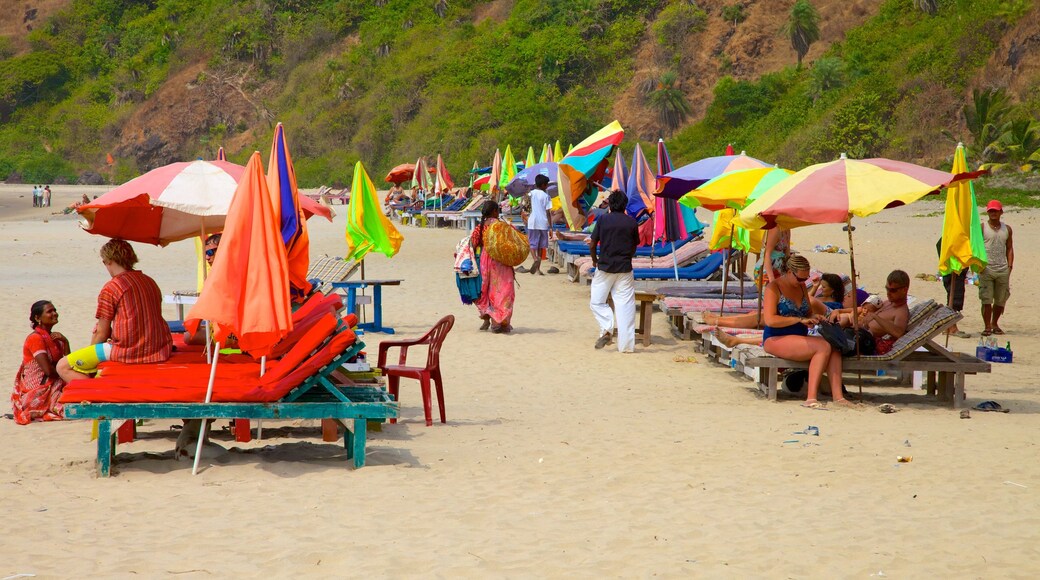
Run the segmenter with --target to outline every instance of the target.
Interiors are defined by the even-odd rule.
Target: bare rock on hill
[[[53,179],[52,183],[56,185],[67,185],[71,183],[68,177],[64,175],[58,175]]]
[[[81,185],[105,185],[105,179],[98,173],[91,171],[85,171],[78,176],[77,183]]]
[[[23,177],[20,173],[16,171],[12,171],[5,179],[5,183],[12,184],[24,184],[25,182]]]

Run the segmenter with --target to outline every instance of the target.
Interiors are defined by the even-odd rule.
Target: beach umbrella
[[[544,143],[539,158],[539,163],[542,163],[554,161],[552,157],[552,151],[548,143]]]
[[[742,227],[768,229],[775,227],[791,228],[824,223],[846,223],[848,234],[852,287],[857,288],[851,220],[853,216],[866,217],[884,209],[909,204],[955,181],[970,178],[970,174],[952,174],[904,162],[880,158],[853,160],[842,154],[838,160],[814,165],[803,169],[776,184],[741,210],[736,220]],[[854,326],[858,327],[858,313],[854,309]]]
[[[972,180],[962,180],[950,185],[947,192],[938,269],[942,275],[959,274],[966,266],[977,272],[985,269],[988,259],[985,247],[973,184]],[[958,143],[951,172],[955,175],[968,173],[965,153],[963,144]]]
[[[675,279],[678,280],[678,268],[674,248],[674,241],[686,238],[687,230],[680,207],[675,199],[658,196],[655,201],[654,221],[655,219],[654,238],[672,243],[673,267],[675,271]],[[663,139],[659,139],[657,145],[657,175],[663,175],[671,170],[671,163]]]
[[[254,152],[238,185],[228,212],[218,253],[198,299],[186,316],[185,327],[194,334],[203,320],[209,321],[216,344],[215,352],[232,334],[237,338],[239,348],[255,357],[266,357],[275,345],[289,333],[293,327],[289,294],[289,279],[287,258],[274,198],[268,188],[259,152]],[[207,421],[202,422],[192,474],[197,472]],[[218,357],[214,355],[205,401],[210,403]]]
[[[529,146],[527,154],[525,161],[525,167],[529,167],[535,165],[537,162],[534,155],[533,147]]]
[[[472,186],[477,189],[486,190],[490,189],[491,174],[486,174],[477,178],[473,181]]]
[[[301,197],[298,190],[295,172],[282,123],[278,123],[275,130],[267,170],[268,189],[274,197],[276,210],[279,216],[281,234],[286,249],[291,297],[299,300],[310,293],[311,285],[306,276],[309,269],[309,236],[300,205]]]
[[[624,131],[619,122],[615,120],[588,137],[559,161],[558,174],[558,186],[565,217],[571,230],[581,229],[580,219],[578,211],[579,199],[592,184],[604,176],[611,154],[624,138]]]
[[[403,237],[384,214],[380,205],[374,184],[359,160],[355,166],[347,215],[346,237],[350,251],[348,258],[359,262],[372,250],[391,257],[399,251]]]
[[[223,146],[220,146],[217,153],[216,158],[217,161],[227,161],[225,151]]]
[[[469,187],[473,188],[475,178],[479,171],[478,165],[477,161],[474,161],[473,167],[469,173]]]
[[[500,150],[496,148],[495,154],[493,159],[491,171],[489,175],[489,189],[492,194],[496,194],[501,191],[500,187],[498,185],[502,175],[502,156]]]
[[[658,188],[655,194],[660,197],[676,199],[704,184],[708,181],[725,173],[742,169],[763,168],[773,167],[772,165],[748,156],[742,151],[739,155],[728,155],[705,158],[664,174],[658,174]]]
[[[548,178],[550,183],[547,192],[552,196],[558,193],[557,181],[558,169],[558,163],[546,162],[532,165],[519,171],[510,183],[506,185],[505,190],[509,195],[516,196],[524,195],[530,192],[535,186],[535,178],[539,175],[544,175]]]
[[[734,155],[735,151],[732,145],[733,144],[727,144],[725,151],[725,155]]]
[[[508,144],[501,162],[501,173],[498,182],[499,189],[502,189],[516,176],[516,161],[511,151],[511,147]]]
[[[389,171],[385,178],[386,182],[398,185],[402,183],[413,179],[415,172],[415,164],[409,163],[405,163],[396,166]]]
[[[234,194],[245,167],[225,161],[198,161],[178,162],[151,171],[113,189],[77,210],[84,219],[83,229],[91,234],[165,246],[172,242],[221,231]],[[306,216],[319,215],[332,221],[330,209],[309,198],[301,198],[301,204]]]
[[[415,164],[415,168],[412,177],[413,184],[421,191],[428,191],[430,186],[429,172],[428,172],[424,158],[420,156]]]
[[[627,188],[628,170],[619,147],[615,153],[615,159],[612,174],[612,189],[627,194]]]
[[[442,155],[438,153],[435,174],[435,184],[438,194],[446,189],[450,189],[454,187],[454,183],[443,161]]]
[[[679,200],[681,204],[693,208],[701,206],[713,211],[728,208],[741,209],[751,201],[755,200],[764,192],[794,173],[789,170],[770,166],[765,168],[745,169],[723,173],[684,195]]]
[[[656,187],[656,179],[642,151],[640,144],[636,143],[633,153],[633,157],[626,187],[626,191],[629,201],[625,211],[632,217],[637,217],[644,212],[653,213],[654,203],[653,192]]]
[[[559,140],[556,140],[553,150],[553,161],[559,162],[563,159],[564,155],[561,149],[561,145]]]

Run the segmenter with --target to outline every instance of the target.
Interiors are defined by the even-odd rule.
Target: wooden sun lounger
[[[848,357],[843,360],[843,371],[875,373],[880,370],[889,373],[898,372],[906,376],[914,372],[928,373],[928,395],[939,395],[942,400],[952,400],[953,408],[959,408],[964,401],[965,375],[991,372],[991,364],[968,354],[949,351],[933,340],[959,321],[963,315],[945,306],[930,304],[926,301],[921,307],[921,311],[911,314],[912,321],[903,337],[897,340],[891,351],[885,355]],[[779,369],[808,368],[808,361],[792,361],[771,356],[759,346],[737,345],[730,354],[731,366],[747,375],[757,382],[760,390],[771,400],[776,400]]]

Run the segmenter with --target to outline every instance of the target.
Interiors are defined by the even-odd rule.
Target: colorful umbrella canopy
[[[140,242],[161,245],[199,235],[203,232],[216,232],[221,230],[239,179],[243,173],[244,167],[223,161],[195,161],[175,163],[155,169],[108,192],[92,202],[76,209],[87,222],[82,226],[89,233]]]
[[[581,228],[580,217],[578,211],[579,199],[593,181],[600,179],[605,172],[609,157],[624,137],[624,131],[619,122],[615,120],[588,137],[559,161],[558,186],[566,219],[571,230]]]
[[[494,194],[500,192],[499,182],[502,176],[502,156],[500,150],[496,149],[492,164],[492,168],[489,177],[489,184],[490,192]]]
[[[485,190],[489,189],[490,185],[491,176],[490,174],[486,174],[481,176],[474,180],[472,186],[478,189]]]
[[[438,193],[454,187],[454,183],[444,164],[441,154],[438,154],[435,176],[435,188]]]
[[[412,180],[415,173],[415,164],[406,163],[396,166],[386,174],[385,181],[397,185],[407,181]]]
[[[742,169],[763,168],[773,166],[757,159],[752,158],[742,152],[738,155],[727,155],[702,159],[665,174],[658,174],[658,186],[656,196],[676,199],[702,185],[708,181],[725,173]]]
[[[425,191],[429,190],[430,185],[429,174],[424,159],[419,157],[414,167],[414,171],[412,176],[412,180],[415,186],[421,190]]]
[[[257,358],[268,355],[274,345],[292,329],[287,258],[274,199],[268,188],[259,152],[253,152],[229,207],[218,254],[198,300],[186,316],[185,327],[194,334],[202,320],[208,320],[214,332],[214,340],[224,344],[232,333],[237,337],[239,348]]]
[[[224,222],[239,180],[245,170],[243,166],[223,161],[194,161],[176,163],[155,169],[108,192],[77,210],[84,219],[83,229],[93,234],[164,246],[172,242],[223,230]],[[330,209],[307,197],[302,197],[300,204],[307,218],[317,214],[332,220]]]
[[[712,179],[680,198],[680,203],[691,208],[702,206],[713,211],[717,211],[726,207],[741,209],[749,202],[755,200],[764,192],[794,173],[789,170],[773,167],[746,169],[728,172]]]
[[[516,161],[511,151],[511,147],[508,144],[506,150],[502,158],[501,167],[501,173],[498,182],[499,189],[502,189],[516,176]]]
[[[655,224],[654,233],[655,239],[662,239],[666,241],[675,241],[685,238],[687,233],[684,218],[675,199],[658,196],[655,200],[655,209],[654,216]],[[663,139],[659,139],[657,146],[657,166],[658,176],[671,171],[671,163]],[[658,189],[660,186],[660,179],[658,179]]]
[[[631,167],[626,186],[626,192],[629,199],[626,211],[631,217],[636,217],[645,212],[651,212],[654,205],[653,192],[656,187],[656,179],[638,142],[634,149]]]
[[[627,194],[627,190],[628,170],[619,147],[615,154],[615,159],[612,174],[612,189]]]
[[[311,285],[306,277],[309,267],[309,237],[305,220],[300,207],[300,196],[298,191],[297,182],[282,123],[277,123],[269,159],[267,178],[269,189],[275,200],[275,207],[279,215],[281,235],[286,248],[291,296],[301,298],[310,293]]]
[[[814,224],[848,222],[853,215],[861,217],[869,216],[886,208],[908,204],[964,177],[912,164],[881,158],[858,160],[847,159],[843,153],[840,159],[807,167],[776,184],[740,212],[737,224],[749,228],[768,229],[777,226],[787,229]]]
[[[966,266],[977,272],[982,270],[987,266],[988,258],[985,247],[973,184],[969,179],[949,185],[947,193],[938,270],[943,275],[961,272]],[[967,173],[967,163],[963,144],[958,144],[955,154],[951,172],[955,175]]]
[[[357,261],[362,259],[372,250],[391,257],[397,253],[403,241],[403,237],[384,214],[378,199],[375,186],[359,160],[355,166],[347,215],[346,238],[350,249],[349,258]]]
[[[505,186],[505,191],[513,196],[518,196],[523,195],[529,192],[534,188],[536,175],[544,175],[549,178],[550,184],[547,191],[551,196],[557,194],[557,187],[558,163],[547,162],[532,165],[518,172],[512,181]]]

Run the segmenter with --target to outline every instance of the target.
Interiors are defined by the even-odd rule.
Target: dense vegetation
[[[104,167],[127,118],[178,71],[202,62],[198,83],[217,77],[229,80],[256,108],[251,119],[212,117],[179,152],[184,157],[212,157],[218,145],[234,141],[231,159],[242,161],[248,151],[267,149],[274,120],[285,122],[302,184],[348,183],[354,159],[362,159],[373,173],[421,154],[443,153],[453,173],[460,174],[476,160],[486,164],[495,148],[510,143],[520,152],[554,138],[573,143],[611,120],[611,104],[632,79],[636,50],[643,43],[657,43],[667,61],[663,75],[641,92],[646,109],[658,114],[674,161],[681,163],[721,152],[727,143],[790,168],[835,158],[842,151],[854,157],[881,155],[909,160],[939,138],[969,143],[973,160],[1030,169],[1040,161],[1039,89],[1030,99],[1011,106],[1006,94],[987,92],[963,103],[968,86],[1007,28],[1031,7],[1022,0],[885,0],[878,14],[819,57],[749,81],[723,78],[703,119],[691,119],[682,91],[683,36],[702,33],[709,10],[735,26],[744,20],[750,0],[733,0],[718,6],[679,0],[516,0],[488,18],[495,5],[469,0],[74,0],[70,7],[30,33],[31,51],[18,54],[0,37],[0,178],[15,172],[27,181],[73,180],[81,171],[102,169],[108,179],[119,182],[142,170],[133,155],[117,155],[113,167]],[[937,100],[955,100],[969,131],[952,130],[943,138],[928,108]],[[806,0],[799,0],[786,32],[801,54],[819,35],[806,32]]]

